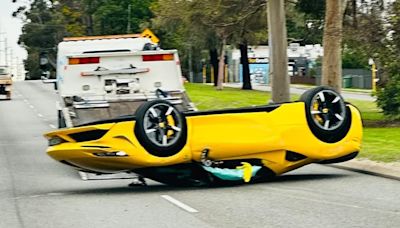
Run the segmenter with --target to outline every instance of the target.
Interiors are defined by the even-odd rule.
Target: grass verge
[[[187,83],[185,86],[192,100],[200,110],[210,110],[230,108],[246,107],[256,105],[262,105],[267,104],[271,97],[270,92],[254,91],[248,91],[232,88],[225,88],[221,91],[217,91],[214,87],[208,85],[198,84],[193,84]],[[374,126],[374,128],[364,127],[364,137],[360,156],[373,160],[387,162],[391,162],[400,161],[400,132],[400,128],[385,128]],[[376,103],[368,101],[352,100],[348,101],[358,107],[361,112],[364,123],[384,121],[384,117],[379,108],[377,108]],[[293,95],[291,100],[296,100],[300,97],[297,95]]]
[[[400,139],[400,128],[364,128],[363,142],[360,157],[364,157],[373,160],[387,162],[400,162]]]

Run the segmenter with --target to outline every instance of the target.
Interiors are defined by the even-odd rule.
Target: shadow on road
[[[343,174],[291,174],[289,175],[278,176],[270,180],[261,182],[254,184],[247,184],[231,186],[205,187],[184,187],[170,186],[154,182],[147,186],[142,186],[128,187],[128,185],[124,186],[114,187],[107,187],[84,189],[76,189],[62,190],[57,192],[63,195],[99,195],[122,194],[153,194],[155,193],[164,194],[171,191],[175,192],[180,191],[207,191],[214,190],[216,191],[228,188],[246,188],[253,185],[266,185],[274,183],[298,182],[311,181],[316,181],[321,180],[343,178],[349,175]]]
[[[284,175],[275,177],[274,179],[269,182],[295,182],[302,181],[300,182],[307,181],[316,181],[324,179],[324,180],[329,179],[344,178],[342,177],[350,176],[347,174],[291,174],[287,175]]]

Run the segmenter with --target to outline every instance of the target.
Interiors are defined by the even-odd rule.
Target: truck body
[[[113,36],[67,38],[58,45],[57,68],[57,85],[59,97],[58,108],[58,117],[59,127],[72,127],[92,122],[134,114],[136,109],[144,102],[156,99],[167,99],[181,110],[195,110],[194,106],[190,101],[183,86],[179,57],[176,50],[161,50],[148,38],[144,38],[137,35],[117,35]]]
[[[8,68],[3,66],[0,66],[0,99],[4,99],[3,98],[10,100],[11,98],[12,83],[13,83],[11,74],[9,73],[8,72]]]

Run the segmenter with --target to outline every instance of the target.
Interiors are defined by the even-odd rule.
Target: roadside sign
[[[160,40],[159,39],[150,29],[146,29],[141,33],[141,37],[145,37],[150,39],[153,41],[151,42],[158,43],[159,43]]]

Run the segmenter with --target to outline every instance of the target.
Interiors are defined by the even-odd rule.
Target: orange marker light
[[[69,58],[69,65],[73,65],[86,64],[95,64],[100,63],[100,57],[87,57],[83,58]]]
[[[174,55],[172,54],[159,54],[155,55],[143,55],[142,57],[143,61],[169,61],[174,60]]]

